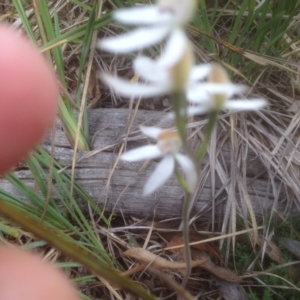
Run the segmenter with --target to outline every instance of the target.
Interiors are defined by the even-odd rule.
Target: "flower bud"
[[[208,77],[208,81],[211,83],[222,84],[227,85],[225,84],[230,84],[230,80],[226,71],[221,65],[214,63],[213,62],[210,73]],[[213,103],[212,107],[217,110],[221,110],[228,97],[229,96],[225,93],[221,93],[223,94],[212,94],[210,99],[214,102]]]
[[[175,91],[180,91],[185,90],[187,85],[194,62],[194,57],[192,49],[192,47],[189,41],[187,41],[186,46],[181,57],[175,65],[171,67],[170,74],[171,80],[174,92]]]

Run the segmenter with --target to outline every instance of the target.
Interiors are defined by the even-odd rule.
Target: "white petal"
[[[191,0],[157,0],[157,5],[163,10],[168,10],[172,12],[173,13],[175,22],[179,25],[182,25],[190,22],[193,18],[194,14],[197,9],[197,1]]]
[[[144,56],[141,56],[137,58],[133,62],[135,73],[144,79],[155,83],[169,82],[169,74],[168,70],[160,65],[154,60]]]
[[[144,187],[144,194],[145,196],[150,194],[165,183],[170,177],[172,175],[174,168],[174,160],[172,156],[168,155],[156,166],[156,167],[154,171],[146,183]]]
[[[210,110],[210,106],[208,105],[200,105],[198,106],[191,106],[187,108],[187,113],[186,111],[187,117],[188,117],[196,115],[200,115],[208,113]],[[173,112],[169,112],[164,116],[163,120],[174,120],[176,117],[175,113]],[[183,116],[183,113],[182,114]]]
[[[203,106],[198,105],[200,106],[188,107],[187,112],[187,116],[202,115],[208,113],[210,110],[210,106],[208,105],[201,105]]]
[[[162,120],[174,120],[176,117],[175,113],[173,111],[171,112],[165,114],[167,115],[164,116]]]
[[[182,169],[185,175],[186,180],[189,190],[190,193],[193,193],[195,190],[198,182],[198,178],[196,169],[194,164],[192,160],[186,156],[179,153],[175,156],[177,162],[178,162]]]
[[[157,139],[159,134],[164,130],[158,127],[154,127],[140,126],[140,131],[141,129],[142,133],[151,138],[156,139]]]
[[[100,77],[104,83],[105,83],[109,86],[117,93],[122,96],[127,97],[142,97],[146,98],[153,97],[166,94],[170,91],[170,87],[165,85],[150,85],[138,83],[132,83],[129,81],[124,80],[119,78],[115,76],[110,76],[106,74],[102,74]]]
[[[191,83],[201,80],[208,76],[211,70],[211,64],[201,64],[203,65],[198,65],[193,67],[190,74],[189,81]]]
[[[145,6],[143,7],[137,7],[122,9],[117,10],[114,14],[114,17],[118,22],[129,25],[155,25],[168,23],[172,21],[173,15],[167,10],[162,12],[157,6]]]
[[[198,84],[193,87],[195,93],[196,92],[203,93],[203,91],[205,91],[211,94],[227,94],[229,98],[230,97],[235,94],[239,93],[243,93],[247,91],[248,87],[244,85],[228,83],[229,84],[209,83],[202,83]]]
[[[133,51],[139,50],[145,48],[161,41],[165,38],[171,28],[168,26],[159,26],[161,27],[149,28],[142,28],[136,29],[128,33],[126,33],[118,37],[111,37],[103,39],[98,42],[98,47],[107,51],[118,53],[127,53]]]
[[[198,88],[189,88],[187,91],[186,96],[187,100],[192,103],[205,103],[210,101],[210,97],[211,97],[209,93],[204,89]]]
[[[162,153],[159,148],[155,145],[148,145],[135,149],[131,150],[121,155],[121,157],[120,157],[122,160],[131,162],[140,161],[148,159],[153,159],[158,158],[162,156]]]
[[[158,64],[160,64],[165,67],[171,67],[175,65],[181,58],[185,50],[188,45],[188,39],[184,31],[180,29],[174,29],[171,34],[166,44],[163,52],[161,56],[158,61]]]
[[[224,108],[228,109],[237,110],[256,110],[262,108],[267,105],[267,101],[263,99],[247,99],[243,100],[232,100],[228,101],[224,104]]]

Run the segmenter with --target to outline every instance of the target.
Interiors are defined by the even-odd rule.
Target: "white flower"
[[[208,82],[204,90],[201,84],[192,85],[187,91],[186,97],[189,102],[197,105],[188,108],[188,115],[203,114],[213,110],[222,110],[226,109],[233,110],[257,110],[267,105],[267,100],[259,98],[253,99],[246,99],[240,100],[230,99],[234,94],[246,92],[248,87],[231,83],[227,73],[224,68],[217,64],[211,64],[210,71],[208,75]]]
[[[122,79],[118,77],[105,74],[101,74],[102,81],[104,82],[112,89],[121,96],[126,97],[138,97],[149,98],[172,93],[176,89],[180,88],[186,90],[190,87],[194,87],[196,83],[208,76],[211,69],[211,64],[205,64],[194,66],[193,64],[194,60],[192,48],[184,32],[180,30],[175,30],[172,36],[167,42],[165,47],[160,57],[156,61],[145,56],[140,56],[135,59],[133,63],[133,66],[135,74],[148,83],[132,83],[131,81]],[[211,89],[212,85],[208,83],[202,83],[202,85],[196,85],[203,89],[202,93],[207,89],[208,93]],[[214,87],[219,88],[214,85]]]
[[[152,97],[169,93],[175,89],[185,89],[191,73],[191,68],[193,65],[193,55],[192,48],[184,32],[180,30],[175,30],[173,34],[168,41],[160,57],[156,61],[145,56],[141,56],[134,60],[133,65],[135,74],[148,83],[133,83],[130,81],[121,79],[117,77],[106,74],[101,75],[102,80],[121,96],[130,97]],[[193,77],[198,79],[209,74],[205,65],[192,70]]]
[[[184,155],[178,152],[181,146],[181,141],[177,132],[169,129],[163,129],[156,127],[141,127],[141,130],[145,135],[158,141],[156,145],[147,145],[124,153],[121,157],[122,160],[131,162],[140,161],[147,159],[153,159],[163,157],[146,183],[144,187],[144,195],[149,195],[165,183],[170,178],[174,171],[176,162],[181,167],[186,178],[187,185],[191,194],[195,190],[197,182],[197,171],[191,159]]]
[[[148,27],[139,28],[118,37],[110,37],[99,41],[98,46],[105,50],[116,53],[127,53],[133,51],[142,49],[160,42],[169,35],[172,35],[174,29],[182,27],[192,19],[196,6],[196,0],[159,0],[157,5],[150,6],[136,7],[117,10],[114,14],[114,19],[126,25],[147,25]]]
[[[141,56],[134,60],[134,68],[135,74],[146,81],[146,83],[135,83],[106,74],[102,74],[102,80],[121,96],[128,97],[140,97],[149,98],[167,94],[179,88],[185,90],[186,97],[187,101],[196,105],[188,107],[187,112],[188,116],[207,113],[212,110],[221,110],[225,109],[238,110],[254,110],[259,109],[267,105],[266,99],[255,99],[229,100],[233,95],[246,92],[248,89],[245,85],[231,83],[225,70],[219,64],[205,64],[193,66],[193,57],[191,53],[191,48],[185,35],[178,31],[176,36],[168,41],[164,50],[160,58],[156,60]],[[171,119],[175,117],[175,113],[170,113],[166,116]],[[207,77],[208,81],[202,81]],[[182,66],[180,71],[178,65]],[[181,52],[182,57],[178,58]]]

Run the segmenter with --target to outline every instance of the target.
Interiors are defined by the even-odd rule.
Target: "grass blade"
[[[123,275],[119,272],[111,268],[87,252],[85,248],[79,246],[69,239],[66,239],[44,225],[39,223],[35,220],[25,213],[20,211],[11,205],[0,199],[0,211],[15,222],[17,223],[25,229],[31,232],[41,239],[46,241],[67,255],[85,266],[96,275],[104,278],[131,292],[145,300],[154,300],[156,298],[131,280]]]

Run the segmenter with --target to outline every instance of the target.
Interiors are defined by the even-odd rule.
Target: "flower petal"
[[[193,193],[195,190],[198,182],[198,178],[196,169],[194,164],[192,160],[188,157],[179,153],[175,155],[176,161],[178,162],[182,169],[186,178],[186,180],[189,190],[190,193]]]
[[[183,25],[189,22],[193,19],[194,14],[197,9],[197,1],[191,0],[158,0],[157,3],[161,10],[166,11],[164,10],[170,11],[173,13],[174,19],[174,23],[178,25]]]
[[[103,39],[98,42],[98,47],[104,50],[109,51],[115,53],[127,53],[133,51],[139,50],[145,48],[161,41],[164,39],[170,30],[170,26],[158,26],[160,27],[148,28],[142,28],[136,29],[130,32],[117,37],[111,37]]]
[[[142,7],[137,7],[122,9],[117,10],[114,14],[114,19],[121,23],[128,25],[156,25],[169,23],[173,20],[173,16],[171,12],[167,10],[163,11],[157,6],[146,6]]]
[[[205,114],[209,112],[211,107],[208,105],[200,105],[198,106],[192,106],[187,108],[187,115],[188,117],[196,115],[201,115]]]
[[[110,76],[107,74],[101,74],[100,78],[101,78],[104,83],[105,83],[117,93],[122,96],[127,97],[142,97],[146,98],[153,97],[166,94],[170,91],[170,87],[165,85],[150,85],[138,83],[132,83],[129,81],[124,80],[119,78],[115,76]]]
[[[247,91],[248,87],[244,85],[238,84],[226,83],[228,84],[210,83],[200,83],[193,86],[194,92],[195,93],[199,92],[200,95],[203,95],[204,90],[208,93],[213,94],[225,94],[229,97],[230,97],[235,94],[239,93],[243,93]]]
[[[146,196],[150,194],[165,183],[168,180],[172,174],[174,170],[174,165],[175,165],[173,157],[171,155],[167,155],[156,167],[154,171],[149,178],[144,187],[144,195]]]
[[[189,83],[193,83],[197,81],[202,80],[209,75],[209,74],[211,70],[211,64],[203,64],[201,65],[197,65],[192,68],[189,79]]]
[[[200,105],[198,106],[190,106],[187,108],[186,115],[188,117],[196,115],[202,115],[208,113],[210,110],[210,106],[208,105]],[[175,113],[172,111],[173,112],[166,113],[166,114],[163,119],[164,120],[174,120],[176,117]],[[182,114],[183,116],[183,113]]]
[[[145,145],[147,146],[140,147],[136,149],[131,150],[121,155],[121,157],[120,157],[122,160],[131,162],[140,161],[148,159],[153,159],[158,158],[162,156],[162,153],[159,148],[155,145]]]
[[[189,88],[187,91],[186,96],[187,100],[192,103],[206,103],[210,101],[211,97],[209,93],[205,90],[200,88]]]
[[[155,83],[169,82],[169,74],[168,70],[160,65],[154,60],[144,56],[141,56],[137,58],[133,62],[135,73],[144,79]]]
[[[159,58],[158,62],[161,66],[169,68],[174,66],[182,57],[186,48],[187,46],[188,48],[188,39],[184,31],[180,29],[174,29],[171,34],[169,39],[168,39],[163,52],[162,53],[161,57]]]
[[[267,105],[267,101],[264,99],[246,99],[244,100],[232,100],[228,101],[225,103],[223,108],[235,110],[256,110],[262,108]]]
[[[157,139],[159,135],[159,134],[164,130],[158,127],[154,127],[140,126],[140,131],[141,129],[142,133],[151,138],[156,139]]]

